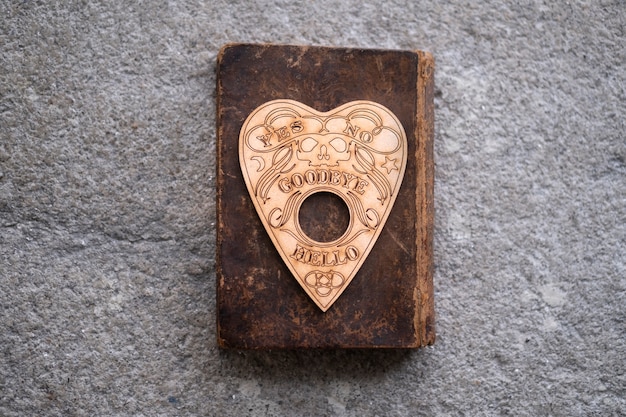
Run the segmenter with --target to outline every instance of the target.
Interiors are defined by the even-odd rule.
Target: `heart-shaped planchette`
[[[291,100],[274,100],[257,107],[247,118],[241,130],[239,140],[239,159],[245,182],[259,217],[283,260],[306,292],[322,311],[327,311],[348,286],[372,249],[388,217],[397,196],[405,171],[407,159],[407,141],[405,131],[396,116],[386,107],[371,101],[352,101],[328,112],[319,112],[299,102]],[[323,193],[335,198],[335,205],[344,203],[350,218],[337,234],[322,233],[325,228],[336,229],[336,224],[321,222],[312,229],[305,226],[300,214],[306,200],[310,198],[307,208],[312,206],[317,218],[323,218],[326,212],[334,222],[336,208],[313,202],[312,196]],[[321,229],[321,234],[312,232]]]

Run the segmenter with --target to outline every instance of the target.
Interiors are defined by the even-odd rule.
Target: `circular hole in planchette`
[[[324,243],[331,242],[340,238],[346,231],[350,222],[350,215],[348,207],[342,198],[335,194],[330,192],[318,192],[307,197],[302,203],[298,214],[298,218],[301,230],[311,239],[315,241]]]

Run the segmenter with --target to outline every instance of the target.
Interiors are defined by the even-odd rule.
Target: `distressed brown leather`
[[[218,58],[217,73],[217,163],[217,340],[221,347],[248,349],[293,348],[414,348],[434,343],[434,319],[432,241],[433,233],[433,115],[434,64],[431,55],[423,52],[241,44],[224,46]],[[404,127],[408,140],[408,160],[404,179],[396,202],[375,246],[350,285],[327,312],[322,312],[305,293],[282,260],[259,219],[245,185],[238,159],[239,132],[246,117],[259,105],[274,99],[296,100],[322,112],[356,100],[369,100],[382,104],[396,115]]]

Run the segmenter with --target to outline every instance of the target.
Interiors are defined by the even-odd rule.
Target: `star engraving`
[[[398,170],[398,167],[396,165],[397,160],[395,159],[389,159],[386,155],[385,158],[385,163],[381,165],[381,167],[386,169],[388,174],[395,169],[396,170]]]

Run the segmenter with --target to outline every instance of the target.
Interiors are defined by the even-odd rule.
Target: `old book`
[[[217,328],[217,337],[220,347],[245,349],[312,348],[414,348],[434,343],[434,319],[432,242],[433,228],[433,58],[424,52],[242,44],[226,45],[219,54],[217,72]]]

